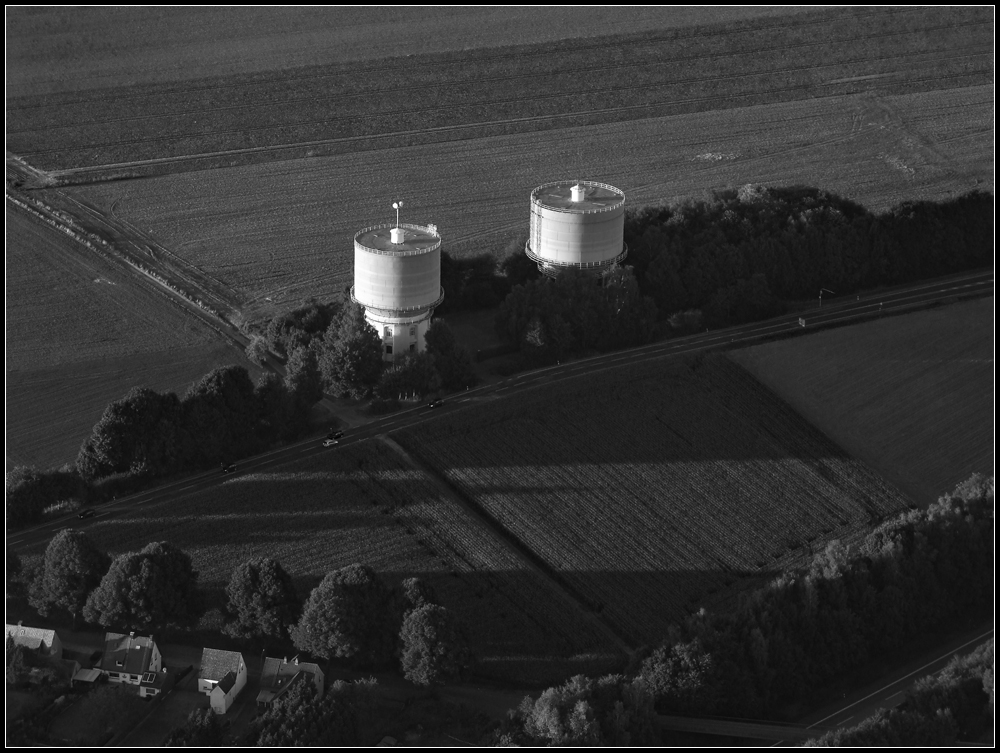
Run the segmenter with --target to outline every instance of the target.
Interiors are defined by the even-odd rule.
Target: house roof
[[[37,650],[43,645],[51,647],[56,637],[55,630],[47,630],[19,625],[14,625],[6,624],[5,629],[6,636],[11,636],[16,644],[22,645],[32,650]]]
[[[105,650],[101,662],[101,671],[114,672],[124,672],[130,674],[141,674],[148,670],[155,645],[152,636],[137,636],[133,634],[126,635],[110,632],[105,634]]]
[[[301,676],[311,676],[314,683],[318,689],[322,692],[324,675],[323,671],[317,664],[308,662],[300,662],[296,659],[291,660],[266,657],[263,667],[260,684],[261,690],[257,698],[258,702],[269,702],[282,694]]]
[[[219,681],[229,673],[238,673],[243,658],[241,653],[217,649],[205,648],[202,655],[199,673],[199,679]]]
[[[235,684],[237,676],[235,672],[230,671],[218,681],[217,687],[221,689],[223,693],[229,694],[229,692]]]

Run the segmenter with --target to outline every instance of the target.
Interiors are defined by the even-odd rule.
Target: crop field
[[[555,7],[337,7],[331,8],[272,8],[200,7],[143,9],[120,7],[90,8],[10,8],[7,13],[8,95],[16,96],[177,81],[213,75],[247,74],[292,67],[507,46],[627,33],[637,28],[655,30],[809,12],[809,7],[718,7],[714,8],[592,7],[586,9]],[[372,33],[391,39],[391,44],[372,44]]]
[[[132,276],[96,255],[69,237],[10,207],[6,216],[6,366],[7,370],[6,465],[23,463],[48,467],[74,461],[78,450],[109,401],[122,397],[132,386],[143,385],[156,389],[180,391],[218,365],[247,362],[240,352],[224,343],[215,333],[197,324],[169,299],[136,283]]]
[[[392,435],[407,450],[436,469],[465,496],[530,549],[636,643],[652,643],[663,636],[668,625],[713,599],[731,594],[822,547],[830,538],[851,539],[877,520],[903,509],[908,501],[863,464],[848,456],[741,368],[719,355],[691,361],[668,360],[617,368],[532,391],[517,400],[495,400]]]
[[[304,596],[331,570],[357,562],[371,566],[393,584],[413,575],[429,581],[444,606],[455,611],[469,628],[485,675],[545,684],[573,674],[612,666],[617,658],[606,638],[588,627],[575,606],[553,590],[485,532],[457,504],[450,502],[423,474],[408,467],[397,454],[376,439],[285,465],[279,470],[235,476],[215,488],[107,520],[97,520],[86,529],[99,546],[114,554],[133,550],[150,541],[168,540],[190,553],[212,604],[221,604],[233,567],[252,556],[271,556],[283,564]],[[216,608],[203,619],[203,627],[217,627],[220,616]],[[40,547],[19,554],[27,560],[42,553]]]
[[[8,148],[42,169],[60,170],[243,152],[257,162],[273,150],[281,157],[348,152],[734,108],[864,92],[898,94],[992,83],[992,11],[986,8],[847,9],[754,20],[745,23],[653,31],[525,45],[330,65],[80,92],[19,96],[8,103]]]
[[[975,472],[994,474],[995,387],[994,382],[994,298],[983,298],[743,349],[730,355],[794,407],[798,412],[853,455],[865,461],[921,505],[927,505]]]
[[[438,224],[447,251],[459,254],[503,250],[510,240],[527,232],[530,188],[553,178],[573,177],[575,170],[623,188],[631,206],[703,197],[712,189],[748,183],[819,185],[879,211],[907,199],[939,199],[977,188],[977,181],[992,182],[992,86],[883,97],[853,95],[515,135],[171,175],[137,181],[119,181],[62,190],[109,207],[180,256],[233,288],[248,318],[286,309],[312,296],[330,298],[352,279],[353,235],[362,227],[391,219],[391,202],[401,194],[408,204],[403,219]],[[933,143],[912,122],[934,136]]]

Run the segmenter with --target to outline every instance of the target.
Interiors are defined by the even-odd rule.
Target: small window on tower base
[[[391,355],[393,351],[393,346],[391,345],[385,345],[385,353]]]
[[[416,350],[416,345],[415,343],[411,343],[409,347],[410,352],[415,352]]]

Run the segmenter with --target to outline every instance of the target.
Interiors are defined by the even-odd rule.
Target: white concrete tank
[[[378,330],[383,340],[383,358],[388,361],[396,360],[410,353],[422,352],[425,348],[424,338],[434,309],[443,299],[443,290],[440,284],[440,265],[441,239],[434,225],[424,226],[404,223],[379,225],[361,230],[355,237],[355,275],[351,295],[355,301],[364,307],[366,320]]]
[[[530,230],[525,253],[537,263],[543,273],[554,276],[561,269],[574,268],[603,275],[627,256],[627,249],[623,241],[625,197],[621,190],[606,184],[590,181],[561,181],[541,185],[532,191],[530,206]]]

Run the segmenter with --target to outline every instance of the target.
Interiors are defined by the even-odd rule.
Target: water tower
[[[419,353],[425,350],[425,337],[435,307],[443,301],[443,289],[440,284],[441,240],[435,225],[423,226],[398,222],[398,205],[397,222],[366,228],[355,234],[355,275],[350,297],[365,309],[365,318],[379,333],[382,339],[383,359],[389,362],[403,358],[407,353]]]
[[[560,270],[574,268],[602,277],[627,256],[627,248],[623,241],[625,197],[622,191],[610,185],[591,181],[560,181],[540,185],[531,192],[530,232],[525,251],[528,257],[537,262],[539,270],[546,275],[555,276]]]

